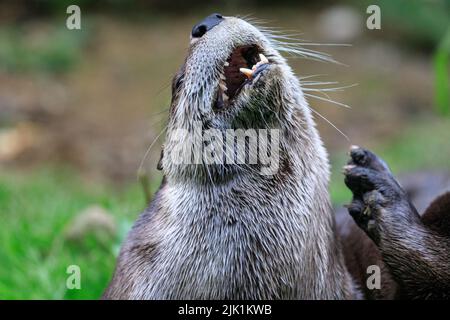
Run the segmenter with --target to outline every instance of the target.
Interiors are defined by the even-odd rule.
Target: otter
[[[396,180],[386,163],[372,152],[354,145],[350,151],[350,160],[344,168],[345,182],[353,194],[353,199],[347,210],[356,223],[343,222],[338,225],[342,238],[347,267],[363,291],[364,297],[368,299],[450,299],[450,192],[445,192],[432,201],[428,208],[420,215],[403,187]],[[378,265],[381,271],[381,288],[376,290],[368,290],[364,284],[367,277],[366,268],[370,265]]]
[[[280,53],[274,39],[261,29],[239,18],[213,14],[193,28],[187,58],[173,80],[170,113],[163,155],[159,165],[163,172],[163,181],[152,202],[135,223],[121,249],[113,277],[102,298],[108,299],[353,299],[359,297],[352,277],[346,268],[328,192],[329,168],[327,154],[318,133],[299,81]],[[179,163],[175,161],[179,146],[190,145],[189,137],[199,123],[201,127],[200,133],[212,129],[222,133],[228,130],[270,129],[279,132],[278,147],[278,170],[266,175],[261,173],[263,162],[236,164],[210,163]],[[190,134],[178,134],[179,128]],[[267,140],[272,140],[276,137],[271,133]],[[252,156],[251,152],[247,150],[244,156]]]
[[[450,192],[438,197],[420,217],[405,191],[396,180],[385,163],[372,152],[356,146],[351,148],[349,164],[344,168],[345,182],[353,193],[353,199],[348,208],[350,215],[334,217],[328,194],[329,166],[326,152],[317,131],[299,81],[277,49],[277,44],[270,35],[241,19],[213,14],[193,28],[190,48],[185,62],[173,79],[171,104],[168,129],[158,168],[163,171],[163,181],[153,200],[134,225],[121,249],[113,277],[103,296],[104,299],[337,299],[450,298]],[[270,174],[262,174],[265,162],[231,164],[210,162],[176,162],[181,146],[192,146],[191,136],[199,125],[201,134],[211,129],[221,133],[231,130],[272,129],[280,134],[271,133],[266,140],[277,140],[279,149],[276,170]],[[366,285],[367,266],[376,265],[381,269],[381,289],[369,290]],[[244,158],[249,158],[253,153],[245,148]],[[200,149],[207,147],[207,141],[200,141]]]

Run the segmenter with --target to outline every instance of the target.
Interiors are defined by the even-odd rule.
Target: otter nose
[[[193,38],[199,38],[203,36],[206,32],[210,30],[221,22],[223,21],[223,16],[220,14],[214,13],[216,14],[212,14],[207,17],[202,21],[194,26],[191,33]]]

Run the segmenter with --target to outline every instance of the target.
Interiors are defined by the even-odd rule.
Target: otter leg
[[[350,149],[350,160],[344,168],[345,182],[353,193],[353,201],[348,207],[348,211],[360,228],[373,240],[380,250],[383,260],[388,266],[394,278],[399,284],[400,289],[399,296],[407,298],[450,298],[450,235],[447,237],[435,232],[424,224],[405,192],[393,176],[385,162],[369,151],[355,146]]]
[[[390,220],[396,220],[391,222],[389,226],[396,225],[412,224],[416,222],[420,222],[420,217],[416,210],[409,200],[408,196],[395,179],[384,161],[371,152],[359,147],[353,146],[350,151],[350,159],[348,163],[344,168],[345,179],[345,183],[353,193],[353,201],[348,207],[349,212],[359,227],[363,229],[376,244],[379,244],[380,228]],[[395,212],[395,214],[384,216],[384,211]]]

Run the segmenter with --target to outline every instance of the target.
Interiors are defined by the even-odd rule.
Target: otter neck
[[[209,214],[205,208],[210,208],[213,212],[218,211],[232,213],[241,209],[239,202],[235,208],[231,208],[235,202],[232,198],[244,195],[249,199],[249,205],[253,203],[254,208],[258,208],[258,201],[262,201],[260,208],[265,208],[273,214],[282,209],[284,205],[291,205],[300,207],[310,214],[314,214],[316,204],[320,203],[324,208],[317,208],[318,214],[323,217],[332,217],[328,196],[329,167],[326,152],[314,127],[310,126],[299,128],[283,128],[280,148],[279,169],[274,175],[270,176],[261,175],[258,170],[249,170],[245,167],[229,174],[213,174],[203,165],[200,170],[188,168],[188,172],[194,171],[198,175],[186,174],[167,175],[167,187],[179,194],[193,195],[187,199],[186,206],[196,207],[195,202],[206,204],[197,214],[195,209],[188,212],[190,216],[202,213]],[[179,199],[174,196],[174,202],[179,205]],[[200,171],[203,175],[199,176]]]
[[[168,215],[176,234],[180,237],[176,242],[191,243],[192,239],[201,239],[202,252],[215,252],[211,256],[217,257],[216,263],[222,267],[217,270],[227,270],[237,265],[242,267],[244,276],[257,277],[253,274],[253,263],[246,261],[248,255],[264,256],[265,261],[261,265],[260,274],[265,274],[267,283],[277,282],[284,275],[288,275],[292,286],[281,290],[290,294],[286,297],[336,299],[349,297],[351,282],[345,268],[341,250],[334,231],[334,219],[328,193],[329,167],[326,152],[309,115],[300,111],[287,114],[289,118],[281,129],[280,164],[279,171],[273,177],[265,177],[251,171],[237,173],[227,180],[220,180],[220,183],[197,180],[188,175],[169,175],[162,193],[161,210]],[[192,248],[193,254],[201,259],[207,255],[198,253]],[[231,264],[224,263],[231,260],[235,262]]]

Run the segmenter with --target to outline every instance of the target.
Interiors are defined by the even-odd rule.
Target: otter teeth
[[[264,64],[269,63],[268,59],[262,54],[259,54],[260,60],[261,63]]]
[[[240,70],[239,68],[240,72],[247,76],[249,79],[252,78],[253,72],[255,71],[245,68],[240,68]]]
[[[224,102],[228,102],[229,98],[228,96],[224,91],[222,94],[222,98]]]
[[[252,69],[244,68],[239,68],[240,72],[247,76],[247,78],[251,79],[252,78],[254,73],[257,69],[261,65],[269,63],[269,61],[263,54],[259,54],[260,61],[253,65]]]
[[[228,88],[227,88],[226,84],[222,79],[219,83],[219,87],[220,87],[222,91],[227,91]]]
[[[224,102],[228,102],[229,98],[227,94],[225,93],[228,89],[224,80],[221,79],[219,82],[219,86],[222,92],[222,98]]]

